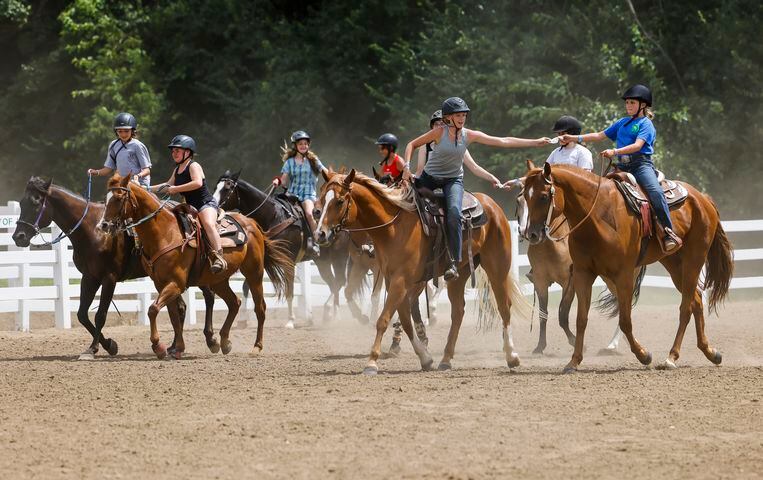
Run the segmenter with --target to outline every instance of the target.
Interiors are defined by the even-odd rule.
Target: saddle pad
[[[225,214],[222,220],[217,223],[217,228],[221,238],[221,246],[224,248],[233,248],[238,247],[246,243],[247,239],[247,235],[243,228],[232,216]],[[189,221],[188,217],[179,217],[184,228],[183,232],[186,237],[193,235],[193,238],[188,242],[187,246],[194,248],[198,246],[195,234],[189,234],[190,225],[195,224],[195,222]]]
[[[629,183],[620,181],[615,179],[616,185],[626,201],[626,204],[636,213],[640,213],[640,203],[648,203],[648,199],[640,188]],[[661,185],[669,208],[673,209],[677,208],[685,201],[688,196],[688,191],[684,186],[671,180],[666,180]]]

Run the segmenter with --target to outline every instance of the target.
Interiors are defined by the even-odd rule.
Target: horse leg
[[[589,271],[577,268],[573,264],[573,275],[572,279],[577,301],[576,336],[574,350],[571,360],[564,368],[564,373],[570,373],[576,371],[583,359],[584,339],[588,318],[588,314],[590,307],[592,291],[592,286],[596,276]]]
[[[227,279],[215,285],[210,286],[213,292],[223,300],[228,308],[228,313],[222,328],[219,330],[221,349],[222,353],[226,355],[232,350],[232,343],[229,339],[230,331],[234,320],[240,308],[241,302],[232,290]]]
[[[242,286],[242,290],[243,300],[242,305],[244,305],[244,309],[246,310],[247,301],[250,295],[250,287],[248,282],[244,281]],[[248,327],[247,323],[248,317],[251,318],[252,314],[250,311],[248,315],[244,315],[239,319],[237,324],[237,328],[244,329]]]
[[[606,353],[614,352],[618,348],[620,340],[622,336],[622,332],[620,329],[619,324],[616,323],[612,338],[605,349],[602,351]],[[602,278],[606,285],[608,290],[612,293],[616,295],[616,288],[614,283],[610,280],[602,277]]]
[[[420,339],[420,335],[418,331],[414,332],[414,328],[411,322],[410,302],[405,300],[399,303],[398,313],[403,330],[410,340],[414,350],[420,360],[422,370],[427,371],[432,369],[433,359],[426,346]],[[412,299],[413,295],[408,295],[408,300]],[[418,293],[420,293],[420,289],[417,288]],[[416,299],[419,299],[417,293]]]
[[[332,262],[328,259],[320,259],[314,263],[318,268],[320,276],[329,287],[331,292],[331,296],[334,296],[336,285],[336,279],[332,270]],[[327,322],[329,313],[326,306],[329,302],[324,303],[324,309],[323,322]],[[328,300],[332,298],[330,296]]]
[[[427,287],[429,291],[429,308],[430,314],[429,325],[434,326],[437,322],[437,308],[438,300],[442,291],[444,287],[444,280],[441,278],[436,289],[430,282]]]
[[[264,260],[260,258],[245,262],[242,266],[242,271],[244,274],[247,282],[250,286],[257,322],[257,326],[256,339],[251,354],[257,354],[263,350],[264,346],[263,342],[264,328],[264,323],[266,316],[266,305],[263,285],[264,271]]]
[[[171,301],[167,303],[167,309],[174,328],[174,340],[172,346],[168,349],[168,353],[176,360],[180,360],[185,349],[183,334],[184,323],[185,319],[184,316],[181,316],[177,301]]]
[[[371,299],[371,305],[369,313],[369,318],[377,318],[377,314],[378,310],[380,294],[384,281],[378,268],[373,272],[374,280],[374,284],[372,288]]]
[[[562,286],[562,296],[559,307],[559,324],[566,335],[570,345],[574,346],[575,340],[575,336],[571,331],[569,327],[569,314],[575,294],[570,275]]]
[[[332,319],[336,319],[338,316],[340,304],[340,290],[347,285],[347,270],[348,256],[335,255],[332,261],[336,281],[333,299],[334,300],[332,314]]]
[[[533,354],[542,354],[547,345],[546,334],[548,315],[548,286],[538,286],[542,283],[536,278],[534,280],[535,292],[538,298],[539,304],[539,337],[537,347],[533,350]]]
[[[423,288],[418,287],[409,293],[409,302],[411,314],[413,321],[414,328],[419,339],[424,345],[428,346],[428,340],[426,332],[426,325],[422,318],[419,305],[419,299]],[[424,288],[426,288],[427,283],[424,283]]]
[[[520,366],[520,359],[515,350],[510,329],[511,311],[510,313],[511,301],[511,278],[508,270],[509,266],[509,262],[504,262],[491,261],[480,264],[487,274],[496,300],[497,307],[502,320],[502,328],[503,348],[508,368],[514,368]]]
[[[464,289],[469,276],[462,268],[458,278],[449,282],[447,286],[448,290],[448,295],[451,305],[451,324],[442,360],[438,366],[438,370],[448,370],[452,368],[452,360],[455,350],[455,345],[457,340],[464,314],[465,308]]]
[[[117,355],[118,350],[118,346],[116,342],[111,339],[105,339],[101,333],[105,324],[108,312],[113,296],[116,284],[116,281],[110,278],[103,278],[101,284],[101,290],[99,306],[95,315],[95,332],[92,348],[96,341],[100,342],[111,356]]]
[[[213,323],[213,312],[215,296],[211,289],[207,287],[200,287],[205,301],[205,324],[203,332],[206,340],[206,344],[211,353],[218,353],[220,350],[220,345],[214,334]],[[184,318],[185,314],[180,316]]]
[[[95,355],[98,351],[98,347],[99,343],[104,343],[100,335],[96,335],[96,329],[94,324],[90,322],[88,311],[100,285],[100,281],[90,276],[83,275],[80,287],[80,302],[77,314],[78,322],[91,334],[92,338],[91,344],[79,357],[80,360],[93,360]],[[107,348],[107,344],[104,344],[104,348]]]
[[[294,290],[295,268],[292,264],[284,269],[285,287],[285,294],[287,302],[288,312],[288,321],[293,325],[296,319],[294,312],[293,306]]]
[[[149,306],[148,314],[150,325],[150,340],[152,344],[152,348],[158,359],[163,359],[167,353],[167,348],[164,344],[160,342],[160,338],[156,322],[156,319],[160,311],[167,303],[180,295],[182,291],[175,282],[171,282],[164,286],[160,292],[156,300]],[[171,320],[174,328],[174,321],[171,315]]]
[[[363,315],[362,311],[355,299],[363,284],[363,279],[367,272],[359,261],[354,261],[352,264],[344,293],[348,305],[354,318],[364,325],[370,322],[370,317]]]
[[[650,365],[652,360],[652,354],[640,344],[633,334],[631,313],[632,309],[632,300],[634,285],[633,276],[630,274],[621,274],[615,280],[616,294],[618,303],[619,315],[619,327],[628,341],[632,352],[643,365]]]
[[[367,365],[362,373],[369,375],[374,375],[378,373],[378,367],[377,362],[381,353],[381,345],[383,336],[387,329],[392,316],[397,309],[400,302],[405,299],[405,290],[404,281],[401,277],[391,282],[388,290],[388,294],[381,312],[377,320],[376,327],[376,334]]]

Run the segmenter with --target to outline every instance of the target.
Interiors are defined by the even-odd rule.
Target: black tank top
[[[203,178],[201,187],[195,190],[183,192],[180,192],[187,203],[198,210],[206,203],[214,199],[208,190],[205,177]],[[176,167],[174,172],[175,184],[177,186],[183,185],[191,182],[190,167],[194,162],[192,159],[188,164],[185,170],[181,173],[178,172],[179,166]]]

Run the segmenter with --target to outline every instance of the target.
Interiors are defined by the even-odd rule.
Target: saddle
[[[654,213],[648,198],[636,181],[635,177],[631,174],[623,171],[616,170],[607,174],[606,177],[615,181],[616,186],[622,195],[628,208],[640,217],[642,224],[642,238],[647,238],[651,236],[653,232],[653,219]],[[688,191],[683,185],[672,180],[665,179],[664,173],[658,170],[658,181],[661,186],[670,211],[676,209],[684,203],[688,196]]]
[[[198,219],[198,213],[195,208],[185,203],[180,203],[171,210],[175,215],[182,233],[186,240],[185,246],[192,248],[198,248],[200,238],[205,237],[205,235]],[[221,246],[224,248],[234,248],[245,244],[247,240],[247,236],[245,231],[241,225],[231,216],[220,209],[218,210],[217,229],[221,239]]]
[[[302,240],[300,250],[297,255],[297,261],[301,261],[305,256],[312,259],[312,245],[308,245],[308,242],[312,242],[312,233],[302,204],[297,196],[286,191],[275,196],[274,200],[284,208],[288,218],[282,222],[270,228],[265,234],[267,237],[273,237],[278,235],[292,225],[297,224],[300,228]]]

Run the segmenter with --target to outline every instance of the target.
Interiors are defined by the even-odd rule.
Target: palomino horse
[[[218,180],[214,196],[221,208],[228,210],[237,210],[252,218],[274,238],[285,241],[292,263],[297,263],[313,259],[304,250],[303,230],[300,219],[294,215],[291,209],[273,198],[270,193],[263,192],[247,182],[239,178],[241,172],[233,173],[226,171]],[[344,235],[341,239],[321,251],[321,255],[314,259],[322,278],[330,288],[331,294],[326,303],[333,300],[332,309],[335,317],[339,303],[339,291],[346,282],[349,241],[349,237]],[[285,272],[286,276],[286,294],[289,316],[289,321],[292,326],[295,319],[293,308],[294,276],[294,268],[287,268]],[[324,310],[325,318],[328,310]]]
[[[321,189],[321,202],[323,209],[318,228],[318,238],[321,243],[330,242],[333,236],[342,231],[365,231],[372,237],[381,272],[386,282],[388,294],[376,325],[376,336],[364,374],[378,373],[377,361],[381,353],[381,342],[393,312],[398,312],[403,328],[420,360],[423,369],[430,369],[433,362],[427,348],[414,334],[410,316],[409,294],[418,295],[423,288],[428,254],[434,248],[432,239],[426,237],[410,197],[411,192],[406,184],[400,189],[391,189],[362,174],[357,174],[353,168],[347,175],[324,171],[325,183]],[[520,364],[509,334],[511,300],[522,298],[509,273],[511,261],[509,223],[499,206],[486,195],[477,194],[487,216],[487,224],[472,233],[472,252],[477,260],[483,259],[482,265],[489,278],[503,322],[503,338],[507,364],[512,368]],[[448,293],[452,308],[452,321],[444,354],[439,369],[450,369],[465,306],[464,291],[469,275],[468,259],[464,258],[459,267],[460,277],[448,283]]]
[[[258,322],[257,336],[254,348],[261,350],[266,307],[262,283],[264,273],[266,269],[276,291],[280,296],[285,281],[284,270],[293,264],[277,241],[267,239],[256,223],[240,214],[229,214],[244,228],[247,238],[243,245],[232,248],[226,248],[224,256],[228,266],[225,271],[213,274],[206,262],[196,263],[197,255],[196,249],[202,248],[201,237],[196,248],[187,247],[187,240],[180,230],[176,216],[160,202],[158,198],[130,181],[130,177],[116,175],[109,180],[106,206],[101,226],[103,230],[113,232],[123,229],[130,219],[139,219],[133,225],[143,247],[143,262],[159,293],[149,310],[152,349],[160,359],[168,352],[160,340],[155,319],[161,309],[167,304],[175,333],[175,357],[180,358],[185,347],[182,335],[183,324],[171,302],[190,286],[195,285],[208,287],[224,300],[229,310],[224,324],[220,331],[221,349],[225,355],[233,348],[229,338],[230,328],[240,306],[240,301],[231,289],[227,279],[240,268],[252,290]]]
[[[73,247],[73,262],[82,275],[80,286],[80,302],[77,314],[78,320],[92,336],[92,343],[79,357],[84,360],[93,359],[99,348],[99,344],[111,355],[116,355],[118,351],[117,341],[103,337],[102,331],[117,282],[147,276],[133,239],[126,233],[111,236],[105,234],[96,227],[104,212],[104,204],[88,203],[86,199],[39,177],[31,177],[27,184],[24,196],[20,202],[21,214],[12,238],[18,247],[28,247],[33,237],[54,222],[65,232],[70,232],[68,236]],[[99,306],[95,316],[95,325],[89,320],[88,310],[100,286],[101,287]],[[208,347],[214,352],[220,349],[209,324],[204,329]],[[208,314],[212,309],[214,294],[209,290],[202,287]],[[181,297],[177,297],[178,309],[183,317],[186,307]]]
[[[666,268],[682,297],[679,312],[679,327],[672,347],[663,367],[675,368],[684,334],[693,313],[695,321],[698,347],[713,364],[721,364],[721,353],[710,346],[704,330],[703,299],[697,287],[702,269],[706,264],[704,287],[709,290],[709,310],[714,311],[727,294],[733,270],[732,248],[721,225],[718,211],[711,199],[688,184],[683,184],[690,194],[681,206],[671,212],[674,229],[684,242],[680,250],[670,255],[663,253],[656,236],[641,244],[642,230],[640,219],[630,213],[613,181],[574,167],[546,165],[541,169],[531,169],[526,175],[524,196],[527,202],[529,223],[528,237],[533,244],[543,241],[549,234],[548,219],[553,208],[557,207],[563,212],[571,226],[569,244],[573,267],[573,282],[578,302],[576,340],[573,356],[565,368],[566,372],[575,371],[583,360],[584,337],[591,300],[592,284],[598,275],[613,285],[618,304],[620,327],[637,359],[644,365],[651,364],[652,356],[636,339],[632,332],[631,315],[631,301],[635,286],[634,273],[638,267],[659,261]]]

